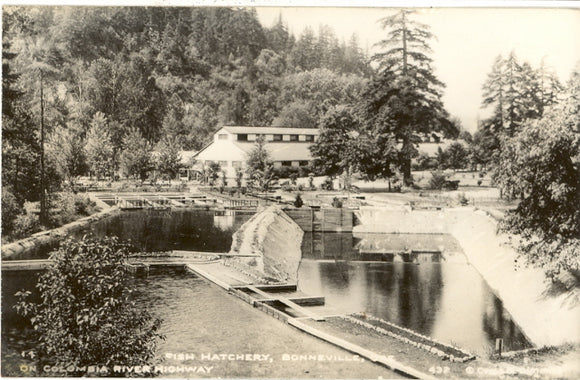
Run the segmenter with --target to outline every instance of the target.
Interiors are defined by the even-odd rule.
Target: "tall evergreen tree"
[[[13,65],[15,54],[11,53],[9,43],[3,43],[2,58],[2,188],[12,192],[20,206],[26,200],[38,200],[39,194],[39,178],[38,167],[40,148],[37,134],[30,132],[36,129],[23,98],[23,93],[16,88],[19,75],[14,72]]]
[[[375,134],[390,135],[402,143],[399,156],[405,184],[411,184],[411,158],[418,153],[413,143],[419,142],[419,135],[434,131],[441,131],[447,134],[454,134],[458,133],[450,121],[441,100],[443,84],[436,78],[431,67],[429,40],[434,37],[427,26],[409,19],[413,11],[403,10],[381,20],[381,25],[388,30],[388,38],[379,42],[378,46],[384,50],[371,58],[378,64],[378,72],[366,92],[365,112],[369,128],[373,129]]]

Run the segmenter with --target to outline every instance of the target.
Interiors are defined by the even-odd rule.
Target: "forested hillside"
[[[307,29],[299,36],[291,35],[281,17],[271,26],[261,26],[254,9],[129,7],[3,7],[3,110],[2,182],[8,198],[15,197],[17,202],[42,200],[41,193],[51,194],[62,183],[89,172],[98,177],[109,177],[113,172],[143,179],[151,168],[151,150],[161,151],[169,161],[175,159],[177,150],[197,150],[206,144],[220,125],[237,125],[313,127],[329,107],[350,102],[357,99],[371,70],[366,56],[354,35],[347,41],[340,41],[328,26],[320,26],[317,32]]]
[[[40,81],[42,76],[45,100],[46,125],[50,133],[62,127],[84,139],[92,124],[98,122],[95,115],[101,113],[117,148],[130,129],[137,129],[148,142],[156,143],[162,136],[177,137],[185,149],[199,149],[219,124],[227,124],[268,126],[277,118],[279,126],[303,117],[316,117],[322,106],[318,98],[327,99],[327,105],[348,100],[348,96],[356,96],[348,87],[356,87],[361,77],[370,73],[365,55],[359,47],[355,36],[348,42],[340,41],[328,27],[321,26],[317,34],[308,29],[298,36],[290,35],[282,19],[270,27],[261,26],[254,10],[221,8],[144,8],[47,7],[43,8],[6,8],[4,14],[4,49],[15,55],[5,61],[12,72],[19,75],[13,84],[24,91],[21,100],[31,112],[31,117],[38,118]],[[300,75],[308,70],[310,75]]]

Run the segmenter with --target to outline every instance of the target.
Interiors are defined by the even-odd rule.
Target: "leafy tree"
[[[580,271],[577,253],[580,249],[580,240],[578,236],[580,225],[580,144],[578,111],[580,107],[580,80],[571,81],[570,91],[567,102],[546,112],[541,119],[529,122],[514,138],[506,139],[500,154],[496,180],[505,195],[512,197],[517,196],[521,197],[521,201],[515,210],[507,214],[501,224],[501,229],[520,235],[518,251],[532,264],[544,267],[548,275],[555,276],[563,270]]]
[[[219,174],[221,171],[221,167],[219,163],[217,162],[211,162],[207,168],[207,177],[209,180],[210,187],[215,185],[215,181],[219,178]]]
[[[272,162],[268,151],[266,147],[266,142],[263,136],[259,136],[252,150],[248,153],[248,157],[246,161],[248,182],[252,185],[263,191],[267,191],[272,183],[277,180]]]
[[[490,130],[486,124],[481,124],[473,136],[473,141],[470,146],[470,158],[473,165],[481,165],[483,170],[486,170],[489,165],[496,161],[495,157],[499,151],[500,142],[499,137]]]
[[[437,158],[439,169],[460,169],[465,168],[468,164],[468,152],[464,145],[459,142],[453,142],[444,150],[438,147]]]
[[[409,185],[412,180],[411,173],[411,158],[418,153],[414,144],[420,141],[420,135],[434,131],[442,131],[449,135],[456,134],[455,126],[450,122],[441,100],[441,90],[444,84],[435,77],[430,66],[432,60],[427,54],[431,51],[428,42],[433,36],[426,25],[411,20],[409,16],[414,11],[403,10],[381,20],[382,27],[389,29],[388,38],[378,43],[384,51],[373,56],[373,60],[378,63],[378,73],[369,86],[364,96],[366,102],[364,110],[368,125],[378,134],[390,134],[402,143],[399,154],[405,184]]]
[[[351,109],[344,107],[339,107],[329,110],[322,119],[320,124],[321,128],[320,136],[315,144],[311,145],[310,149],[316,161],[316,165],[326,174],[332,176],[343,174],[345,175],[345,187],[349,189],[350,183],[350,177],[354,171],[358,169],[359,155],[359,146],[356,141],[360,134],[360,122],[354,115]]]
[[[130,274],[126,262],[129,252],[127,245],[122,244],[115,238],[98,239],[86,236],[79,240],[68,238],[62,242],[59,249],[51,254],[52,263],[45,273],[40,276],[37,287],[40,297],[39,303],[26,300],[30,292],[17,292],[21,299],[17,306],[17,311],[30,319],[38,338],[37,350],[41,363],[55,364],[64,366],[75,365],[79,367],[93,365],[109,366],[113,365],[148,365],[154,357],[157,340],[163,338],[158,332],[161,321],[152,317],[147,311],[139,308],[131,297]]]
[[[71,186],[74,185],[78,177],[87,173],[88,169],[86,158],[84,143],[79,134],[70,129],[58,128],[50,137],[48,145],[48,154],[55,163],[60,174]]]
[[[241,189],[242,185],[242,182],[244,174],[243,170],[239,167],[238,166],[235,170],[236,185],[237,185],[238,190]]]
[[[288,75],[284,78],[278,102],[280,113],[279,117],[274,121],[273,125],[280,126],[314,127],[320,118],[331,108],[340,105],[353,105],[358,103],[367,81],[355,75],[339,75],[327,69],[316,69],[311,71]],[[307,125],[297,125],[303,122]]]
[[[272,125],[278,127],[308,128],[316,128],[318,120],[310,108],[309,104],[303,101],[296,101],[289,104],[283,108],[277,117],[273,120]]]
[[[150,171],[154,169],[154,165],[152,153],[152,146],[141,134],[138,129],[133,129],[127,134],[123,140],[122,152],[119,161],[121,170],[125,176],[138,177],[142,182],[146,179]]]
[[[106,125],[107,121],[103,113],[98,112],[94,116],[91,125],[91,127],[87,135],[85,149],[87,157],[87,161],[92,172],[99,179],[112,175],[115,162],[114,157],[114,148],[107,130]]]
[[[556,277],[561,271],[568,270],[578,273],[580,266],[577,253],[580,248],[580,240],[577,235],[580,230],[580,155],[580,113],[580,70],[576,69],[569,84],[566,101],[546,111],[541,119],[528,122],[515,137],[505,140],[499,159],[496,180],[504,194],[510,197],[520,196],[521,200],[516,209],[508,213],[501,223],[502,230],[520,235],[516,250],[531,263],[544,268],[549,276]]]
[[[157,163],[156,165],[157,169],[164,179],[169,180],[176,178],[182,165],[181,160],[180,145],[177,140],[166,137],[167,138],[162,139],[158,145],[158,150]]]
[[[423,152],[419,154],[419,155],[416,159],[416,165],[414,166],[414,170],[422,171],[435,169],[439,166],[439,162],[438,157],[432,157],[426,153]],[[439,154],[439,150],[438,148],[438,153],[436,154]]]

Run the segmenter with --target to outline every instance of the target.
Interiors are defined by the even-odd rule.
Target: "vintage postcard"
[[[577,1],[568,3],[465,7],[466,3],[430,5],[336,3],[331,6],[285,3],[151,3],[33,4],[5,2],[2,8],[2,146],[1,377],[117,377],[287,379],[525,379],[580,378],[580,14]]]

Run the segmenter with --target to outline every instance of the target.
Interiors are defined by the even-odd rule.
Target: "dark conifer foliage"
[[[388,31],[387,38],[377,44],[383,50],[372,58],[378,65],[378,71],[364,96],[366,103],[364,109],[369,125],[376,136],[382,136],[388,147],[392,145],[388,138],[403,142],[399,153],[399,161],[406,185],[411,183],[411,158],[418,153],[414,145],[422,134],[440,131],[447,135],[456,136],[459,132],[451,122],[441,100],[444,84],[436,78],[431,67],[429,40],[434,38],[428,26],[412,20],[413,11],[403,10],[381,20],[382,26]],[[390,151],[386,146],[384,151]]]

